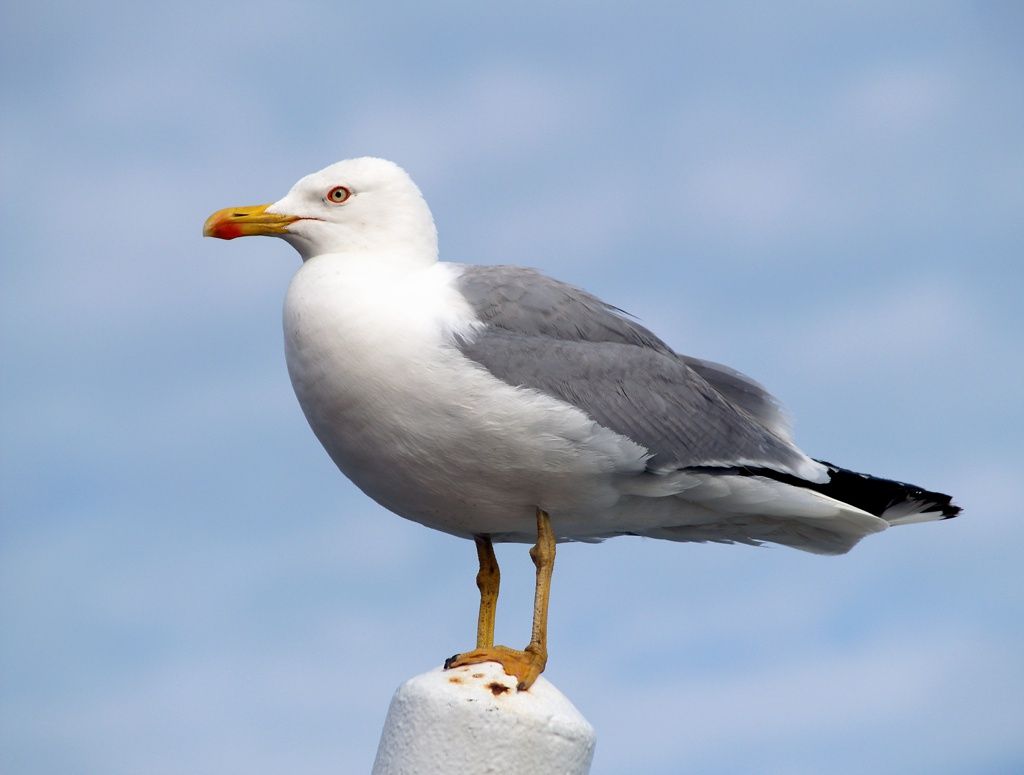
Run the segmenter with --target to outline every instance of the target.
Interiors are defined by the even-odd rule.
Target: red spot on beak
[[[211,236],[221,239],[230,240],[242,235],[242,230],[237,224],[229,222],[220,222],[213,227]]]

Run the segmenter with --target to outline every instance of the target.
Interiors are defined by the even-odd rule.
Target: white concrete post
[[[516,692],[516,679],[505,674],[499,664],[491,662],[445,670],[439,668],[418,676],[400,686],[391,701],[371,775],[524,775],[586,775],[589,771],[596,739],[593,728],[563,694],[541,676],[527,692]]]

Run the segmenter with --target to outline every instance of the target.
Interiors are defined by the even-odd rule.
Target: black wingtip
[[[830,482],[820,490],[827,494],[878,516],[883,516],[888,509],[912,502],[921,505],[913,512],[922,515],[936,514],[932,519],[941,520],[953,518],[962,513],[962,508],[952,502],[952,495],[926,490],[916,485],[882,478],[845,469],[823,460],[817,460],[829,469]]]
[[[815,460],[828,468],[829,478],[826,482],[809,481],[788,473],[753,466],[692,468],[687,470],[695,471],[704,470],[743,476],[760,476],[818,492],[896,524],[954,518],[962,512],[962,508],[952,502],[952,496],[924,489],[915,485],[865,474],[842,468],[823,460]]]
[[[959,516],[962,512],[962,507],[952,503],[950,497],[950,502],[946,503],[944,507],[941,509],[942,519],[950,519]]]

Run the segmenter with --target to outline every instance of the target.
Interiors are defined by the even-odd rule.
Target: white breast
[[[567,514],[587,514],[590,520],[618,501],[619,494],[611,482],[613,473],[643,470],[644,448],[598,425],[572,406],[532,390],[510,387],[463,357],[452,344],[455,336],[470,336],[478,321],[452,283],[458,269],[439,263],[423,267],[394,266],[369,256],[322,255],[306,261],[291,283],[284,309],[285,348],[289,372],[297,396],[312,429],[340,469],[372,498],[401,515],[454,534],[531,534],[536,506]]]

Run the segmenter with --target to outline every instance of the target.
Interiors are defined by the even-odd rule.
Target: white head
[[[437,236],[431,213],[418,188],[405,171],[392,162],[380,158],[364,157],[339,162],[300,179],[285,196],[273,204],[223,209],[210,216],[204,227],[203,235],[225,239],[253,235],[281,236],[296,248],[304,260],[326,253],[375,253],[422,263],[431,263],[437,260]]]

